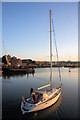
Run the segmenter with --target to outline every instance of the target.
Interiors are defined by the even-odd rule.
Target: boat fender
[[[22,97],[22,101],[25,101],[24,98],[25,97]]]

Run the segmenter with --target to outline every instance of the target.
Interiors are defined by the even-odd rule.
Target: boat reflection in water
[[[22,77],[26,75],[28,80],[29,74],[27,73],[22,73],[12,74],[8,73],[10,74],[4,74],[3,72],[2,77],[5,79],[10,79],[11,77],[15,78],[16,77],[17,78]],[[34,73],[29,73],[33,75],[34,78]]]

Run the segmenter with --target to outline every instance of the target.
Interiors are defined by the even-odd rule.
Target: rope
[[[54,27],[53,20],[52,20],[53,32],[55,45],[57,57],[58,68],[60,81],[61,81],[61,76],[59,64],[59,60],[57,47],[56,40],[55,32]]]

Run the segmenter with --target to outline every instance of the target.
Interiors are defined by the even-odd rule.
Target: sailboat
[[[22,114],[33,112],[42,110],[49,107],[57,102],[61,94],[62,84],[57,88],[58,87],[53,88],[52,85],[52,29],[51,25],[52,27],[51,22],[51,9],[50,12],[50,60],[51,64],[50,71],[51,75],[50,76],[50,84],[37,88],[36,92],[35,90],[36,97],[36,101],[34,104],[33,102],[31,98],[31,97],[27,99],[24,99],[24,96],[22,101],[21,103],[21,106]],[[47,87],[48,88],[50,88],[48,90],[44,91],[43,89]]]
[[[69,68],[69,72],[71,72],[70,66]],[[69,60],[69,66],[70,64],[70,58]],[[71,58],[71,57],[72,56],[68,57]]]

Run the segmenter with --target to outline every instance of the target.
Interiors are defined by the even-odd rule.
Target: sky
[[[50,59],[50,31],[50,18],[49,11],[51,8],[52,14],[52,18],[54,22],[54,26],[55,30],[56,40],[58,52],[59,60],[70,60],[68,59],[75,61],[73,60],[78,60],[78,3],[76,2],[10,2],[6,2],[2,3],[2,41],[4,41],[6,50],[6,53],[12,56],[15,56],[22,59],[42,60],[46,61]],[[53,43],[52,41],[53,61],[57,60],[56,59],[56,55],[54,43],[54,37],[52,37]],[[5,53],[4,52],[4,48],[2,46],[2,57]]]

